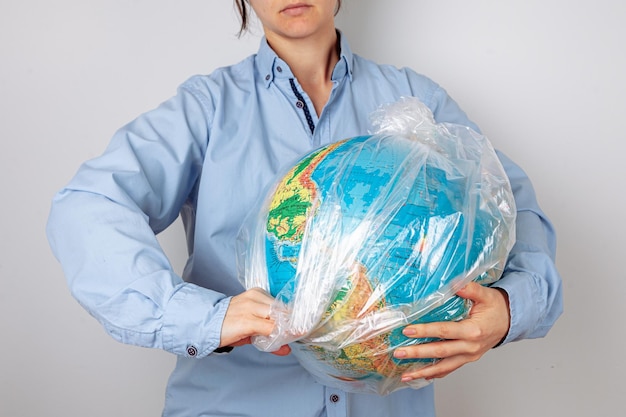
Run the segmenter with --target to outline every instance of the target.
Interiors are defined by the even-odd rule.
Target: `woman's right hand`
[[[266,292],[259,288],[252,288],[238,295],[232,297],[224,319],[221,331],[220,347],[231,346],[240,346],[251,343],[251,337],[257,335],[269,336],[275,325],[274,321],[269,318],[270,307],[274,299]],[[288,345],[283,345],[276,351],[271,353],[281,356],[288,355],[291,350]]]

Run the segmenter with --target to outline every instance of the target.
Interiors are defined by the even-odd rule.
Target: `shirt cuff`
[[[170,300],[166,311],[163,317],[162,338],[164,350],[178,355],[195,358],[201,358],[208,355],[218,348],[220,341],[222,324],[231,299],[223,294],[189,283],[179,289]]]
[[[498,346],[524,338],[527,331],[534,328],[539,320],[538,314],[541,310],[540,306],[534,306],[535,300],[542,300],[541,296],[527,273],[517,272],[512,272],[491,285],[492,288],[500,288],[507,292],[509,299],[510,325],[508,333]],[[527,302],[532,299],[531,303]]]

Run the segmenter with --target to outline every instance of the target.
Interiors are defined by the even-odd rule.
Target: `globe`
[[[268,196],[260,223],[261,244],[255,249],[266,269],[267,288],[287,313],[278,326],[280,332],[289,335],[293,353],[304,367],[322,383],[349,391],[385,394],[405,386],[399,376],[408,369],[433,363],[435,359],[395,359],[392,352],[399,347],[432,340],[406,338],[401,331],[409,323],[460,320],[467,316],[470,305],[454,293],[469,280],[489,285],[500,277],[513,236],[514,203],[507,180],[498,163],[486,167],[484,150],[474,156],[466,150],[452,153],[443,148],[402,135],[368,135],[346,139],[320,148],[303,157],[282,176]]]

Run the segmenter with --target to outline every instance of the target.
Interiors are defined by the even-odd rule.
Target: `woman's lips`
[[[311,6],[303,3],[297,3],[299,4],[295,4],[287,6],[286,8],[282,10],[282,14],[283,13],[290,16],[297,16],[302,14],[306,12]]]

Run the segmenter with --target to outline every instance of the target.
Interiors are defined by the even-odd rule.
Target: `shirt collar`
[[[294,77],[289,67],[286,62],[279,58],[269,45],[264,36],[261,40],[259,49],[256,56],[257,68],[267,87],[273,82],[275,78],[292,78]],[[334,81],[338,81],[347,75],[350,81],[352,80],[353,64],[353,55],[347,41],[340,31],[337,29],[340,45],[340,58],[333,71],[331,78]]]

